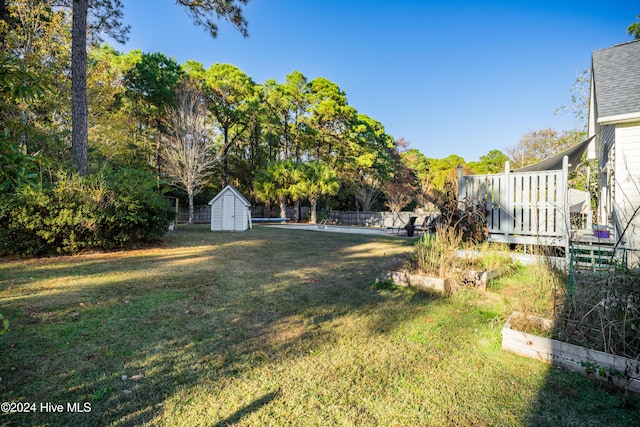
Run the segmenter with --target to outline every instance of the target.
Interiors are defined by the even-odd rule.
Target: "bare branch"
[[[176,107],[170,108],[168,114],[168,122],[169,130],[164,138],[163,156],[164,162],[164,171],[171,181],[179,188],[185,191],[189,197],[190,215],[190,222],[192,222],[193,202],[193,197],[201,191],[209,182],[216,159],[213,153],[213,132],[207,121],[207,111],[204,105],[202,94],[191,88],[184,86],[178,90]]]

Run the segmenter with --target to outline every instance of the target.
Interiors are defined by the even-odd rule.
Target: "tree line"
[[[427,206],[445,192],[445,185],[461,163],[467,173],[494,173],[502,169],[506,160],[522,165],[532,162],[554,149],[574,141],[578,134],[545,130],[528,135],[511,151],[491,150],[477,162],[467,162],[456,154],[443,159],[429,158],[402,139],[389,135],[381,122],[357,111],[339,85],[322,77],[308,79],[301,71],[293,71],[280,82],[272,79],[259,83],[234,65],[217,63],[207,67],[193,59],[181,64],[162,53],[120,52],[97,37],[99,27],[123,41],[127,30],[121,23],[121,5],[119,0],[105,0],[98,2],[74,1],[72,5],[51,0],[0,1],[0,92],[2,132],[0,136],[0,192],[12,194],[24,187],[54,189],[77,174],[98,176],[151,177],[156,193],[175,195],[187,200],[190,206],[207,200],[229,183],[264,207],[278,206],[282,216],[285,204],[309,203],[314,221],[317,207],[368,210],[388,208],[396,211],[408,206]],[[72,9],[75,13],[78,2],[88,7],[86,31],[86,111],[80,114],[86,119],[86,154],[82,154],[82,142],[77,142],[75,95],[71,82],[77,66],[72,56],[75,34]],[[217,10],[214,6],[232,2],[180,2],[194,20],[215,35],[215,28],[207,27],[206,13],[228,18],[246,35],[246,25],[239,6]]]
[[[270,163],[279,162],[290,170],[289,175],[299,181],[290,189],[282,189],[288,198],[304,198],[315,203],[318,191],[336,193],[335,184],[303,182],[322,177],[330,183],[338,180],[344,193],[353,193],[356,181],[370,178],[379,182],[393,174],[394,141],[379,122],[359,112],[348,103],[346,93],[336,84],[321,77],[309,81],[300,71],[293,71],[281,83],[272,79],[259,84],[232,64],[214,64],[208,68],[193,60],[181,64],[161,53],[144,53],[137,50],[122,54],[107,44],[89,43],[86,62],[87,136],[87,166],[78,166],[79,151],[72,139],[75,134],[71,51],[73,23],[71,9],[49,1],[30,0],[23,2],[2,2],[2,80],[3,166],[1,179],[4,190],[12,191],[24,185],[55,186],[61,176],[99,172],[106,168],[130,168],[154,174],[160,191],[183,190],[191,201],[201,190],[207,196],[229,183],[256,199],[277,202],[281,200],[267,200],[263,185],[256,185],[259,171],[268,171]],[[299,164],[313,164],[303,168]]]

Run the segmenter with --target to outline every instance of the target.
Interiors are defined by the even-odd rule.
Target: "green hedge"
[[[3,195],[0,199],[0,255],[42,255],[58,253],[72,254],[87,249],[112,249],[126,247],[160,238],[166,231],[174,215],[164,197],[155,190],[155,179],[147,174],[133,170],[123,170],[82,178],[76,177],[60,180],[52,189],[36,189],[24,187],[13,193]]]

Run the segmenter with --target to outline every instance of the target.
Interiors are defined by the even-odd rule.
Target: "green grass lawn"
[[[182,227],[159,246],[130,251],[0,262],[0,311],[10,322],[10,331],[0,337],[0,395],[5,402],[35,403],[36,413],[1,413],[1,425],[164,425],[168,426],[281,425],[443,426],[450,425],[542,426],[640,425],[640,410],[636,400],[606,391],[581,376],[501,351],[501,330],[510,302],[499,286],[488,292],[466,290],[448,298],[412,289],[377,289],[371,284],[387,258],[413,251],[410,240],[260,227],[243,233],[211,233],[206,226]],[[43,412],[42,404],[64,405],[62,413]],[[66,404],[76,402],[89,413],[68,413]]]

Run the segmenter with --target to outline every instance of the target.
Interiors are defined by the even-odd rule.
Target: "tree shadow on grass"
[[[55,425],[92,425],[104,423],[135,425],[151,422],[165,410],[166,399],[203,382],[233,381],[249,369],[310,353],[333,342],[332,324],[354,313],[370,313],[387,298],[369,289],[380,255],[369,253],[370,236],[349,236],[346,241],[339,236],[313,234],[313,245],[300,243],[300,234],[269,231],[243,234],[191,234],[206,251],[197,251],[197,257],[179,271],[169,273],[166,264],[190,260],[176,253],[174,246],[157,255],[138,255],[135,263],[110,255],[103,257],[93,254],[89,263],[66,259],[50,260],[52,267],[29,271],[19,265],[0,272],[0,280],[10,284],[2,292],[11,296],[10,275],[20,275],[25,291],[2,310],[12,321],[12,332],[0,338],[1,393],[10,400],[57,403],[90,402],[93,410],[86,414],[61,413],[3,414],[0,423],[8,425],[50,424]],[[235,423],[277,398],[279,391],[253,390],[263,395],[217,424]],[[371,334],[389,330],[402,314],[390,306],[371,326]],[[76,285],[58,288],[54,302],[47,292],[47,280],[77,280]],[[94,283],[101,271],[116,272],[115,277],[106,283]],[[146,275],[118,275],[131,269],[150,273]],[[65,266],[59,269],[54,266],[61,260]]]
[[[420,356],[432,359],[433,370],[445,361],[435,356],[447,351],[447,357],[463,360],[467,352],[472,352],[477,323],[466,315],[467,306],[443,319],[429,319],[429,309],[450,309],[445,299],[431,293],[400,290],[372,289],[371,284],[384,257],[405,244],[367,236],[342,236],[300,231],[256,230],[244,234],[186,231],[188,255],[181,254],[179,241],[154,256],[137,252],[135,260],[94,254],[85,258],[42,261],[43,268],[33,270],[19,265],[0,270],[4,315],[12,321],[10,333],[0,337],[0,393],[6,400],[63,403],[90,402],[92,413],[0,414],[1,425],[138,425],[165,421],[176,413],[191,411],[195,399],[217,407],[197,415],[199,424],[222,425],[250,423],[278,409],[315,404],[298,399],[327,399],[327,386],[332,392],[348,390],[348,381],[368,381],[363,372],[371,369],[393,383],[397,378],[388,375],[384,361],[403,358],[414,347],[421,347],[402,367],[403,381],[412,384],[413,364]],[[551,368],[535,403],[516,415],[518,423],[528,425],[563,425],[578,419],[583,425],[632,425],[639,421],[638,408],[620,408],[620,399],[609,399],[594,385],[569,373]],[[288,363],[292,370],[308,368],[307,358],[321,365],[312,375],[330,375],[321,368],[330,368],[337,377],[312,381],[300,386],[308,395],[296,396],[278,385],[278,376],[255,379],[261,374]],[[388,360],[376,354],[377,348],[358,354],[365,340],[393,341],[396,327],[415,321],[418,316],[426,318],[409,339],[413,347],[387,348]],[[491,380],[509,385],[513,374],[505,364],[503,373],[481,354],[474,359],[486,371],[495,372]],[[50,280],[76,280],[69,286],[59,286],[53,299],[47,288]],[[235,389],[235,401],[217,401],[227,386]],[[101,284],[95,282],[103,270],[114,273],[114,278]],[[22,290],[10,289],[12,277],[19,277]],[[303,370],[283,373],[290,376],[310,374]],[[386,245],[382,255],[375,251],[377,245]],[[468,421],[464,408],[456,416]],[[349,401],[347,395],[339,397],[340,404]],[[335,354],[338,348],[352,354]],[[423,386],[411,394],[424,393]],[[434,350],[422,351],[433,343]],[[470,393],[469,401],[479,396]]]
[[[567,371],[559,368],[549,367],[549,371],[539,392],[535,403],[526,418],[525,425],[532,426],[554,426],[563,425],[627,427],[633,425],[640,425],[640,402],[637,396],[629,395],[605,385],[601,385],[578,373]]]
[[[247,405],[241,408],[223,420],[219,421],[211,427],[225,427],[230,426],[239,422],[247,415],[254,412],[258,410],[264,406],[269,404],[273,400],[279,397],[281,394],[280,389],[266,394]]]

